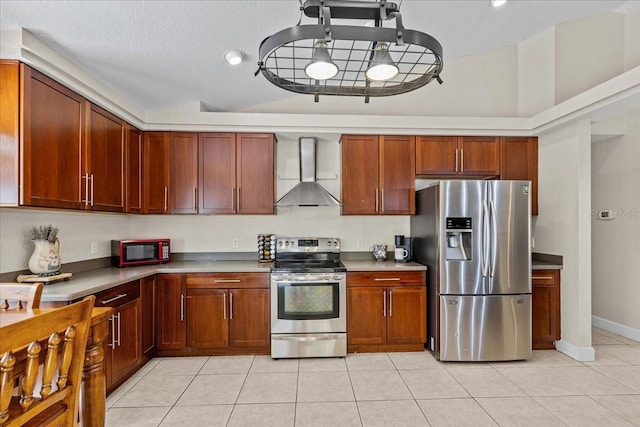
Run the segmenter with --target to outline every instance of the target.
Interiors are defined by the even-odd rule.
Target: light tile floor
[[[556,351],[536,351],[530,361],[491,363],[446,363],[436,361],[429,352],[399,353],[349,354],[346,358],[283,360],[272,361],[268,356],[157,358],[147,364],[133,377],[107,398],[107,426],[430,426],[640,426],[640,343],[594,328],[592,341],[596,351],[596,362],[578,362]]]

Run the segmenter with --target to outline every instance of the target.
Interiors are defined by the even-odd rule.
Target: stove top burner
[[[275,262],[271,270],[272,272],[291,273],[333,273],[346,272],[346,268],[340,260],[340,243],[338,238],[320,238],[314,237],[310,238],[286,237],[277,239]]]
[[[301,273],[319,273],[346,272],[346,268],[340,260],[307,260],[303,261],[299,260],[292,261],[291,259],[286,261],[276,261],[273,265],[271,271],[274,272]]]

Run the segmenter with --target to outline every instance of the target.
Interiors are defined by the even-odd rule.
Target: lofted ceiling
[[[160,110],[199,101],[210,111],[226,112],[235,111],[271,103],[296,95],[273,86],[261,75],[253,77],[257,67],[259,43],[266,37],[282,29],[296,25],[300,18],[299,0],[130,1],[49,0],[45,1],[1,0],[0,5],[0,30],[22,27],[135,105],[147,111]],[[499,9],[492,8],[487,0],[398,0],[405,27],[427,33],[439,40],[444,50],[444,78],[446,79],[447,60],[514,44],[558,23],[614,11],[632,2],[621,0],[514,0]],[[247,56],[244,62],[237,66],[228,65],[223,58],[225,51],[241,48]],[[315,23],[315,19],[303,18],[302,23]],[[313,112],[313,103],[309,101],[309,112]]]

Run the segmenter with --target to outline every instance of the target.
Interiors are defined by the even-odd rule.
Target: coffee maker
[[[412,256],[411,249],[411,238],[403,235],[395,235],[395,249],[394,256],[395,262],[404,263],[410,261]]]

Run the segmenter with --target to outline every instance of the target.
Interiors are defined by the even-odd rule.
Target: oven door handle
[[[283,336],[273,335],[270,337],[274,340],[291,341],[307,342],[320,341],[336,340],[341,339],[341,335],[333,335],[311,336],[302,337],[294,336]]]

